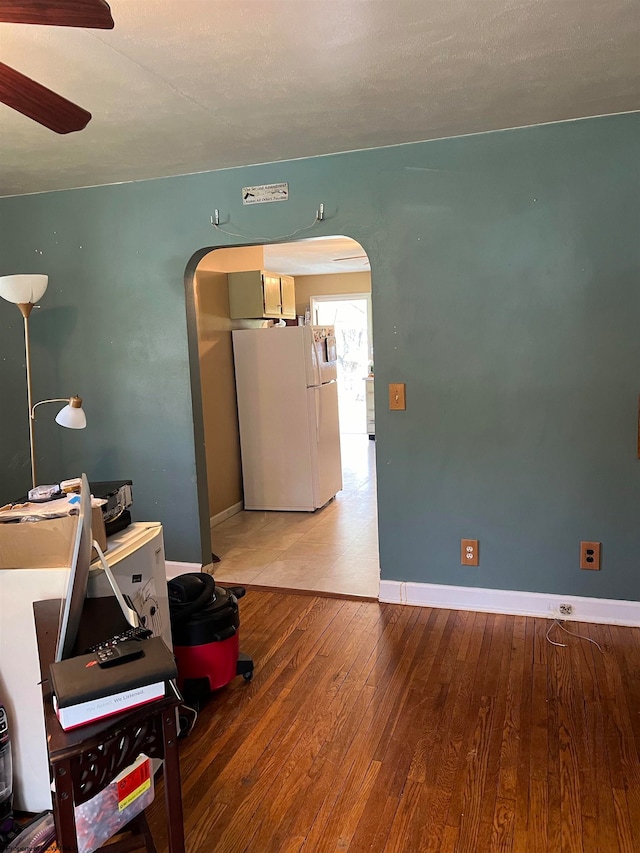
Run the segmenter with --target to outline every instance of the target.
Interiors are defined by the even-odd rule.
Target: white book
[[[54,710],[62,728],[66,731],[142,705],[165,696],[166,686],[164,681],[134,688],[118,693],[64,707],[59,707],[55,695],[53,697]]]

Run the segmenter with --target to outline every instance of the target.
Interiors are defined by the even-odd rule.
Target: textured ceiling
[[[361,272],[370,272],[370,262],[363,248],[356,240],[343,236],[330,236],[300,240],[296,242],[264,245],[264,265],[266,270],[277,270],[280,274],[298,275],[310,275]]]
[[[0,59],[93,112],[93,119],[84,131],[60,137],[0,104],[0,194],[5,195],[141,179],[407,142],[640,109],[640,17],[637,0],[179,0],[110,0],[116,29],[106,31],[0,24]]]

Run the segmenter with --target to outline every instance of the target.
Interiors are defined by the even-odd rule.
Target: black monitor
[[[67,590],[62,605],[55,661],[59,661],[73,656],[77,653],[76,644],[85,606],[92,555],[92,547],[95,548],[100,562],[110,584],[122,616],[129,627],[136,627],[140,625],[138,615],[130,600],[121,593],[100,547],[93,539],[91,523],[91,494],[87,478],[84,473],[81,478],[81,485],[78,520],[72,554]],[[106,640],[108,636],[100,636],[99,641]]]
[[[91,499],[89,486],[85,473],[81,479],[81,485],[78,520],[71,556],[71,562],[66,594],[63,600],[55,657],[56,662],[72,656],[86,596],[91,560],[92,539],[91,520]]]

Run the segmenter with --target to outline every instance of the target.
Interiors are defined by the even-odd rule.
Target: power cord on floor
[[[178,716],[179,728],[178,737],[183,738],[190,734],[194,727],[197,721],[198,715],[197,709],[185,703],[181,703],[178,708]]]
[[[568,644],[556,642],[550,639],[549,635],[554,626],[557,626],[566,633],[579,639],[585,640],[595,645],[603,655],[604,653],[600,645],[594,640],[588,637],[567,630],[559,619],[554,619],[546,633],[546,638],[549,643],[555,646],[566,648]]]

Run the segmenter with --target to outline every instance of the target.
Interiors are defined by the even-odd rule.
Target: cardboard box
[[[0,522],[0,569],[40,569],[69,567],[77,525],[78,515],[71,515],[53,519],[44,519],[32,522],[9,523]],[[105,527],[101,508],[95,506],[92,510],[92,535],[104,552],[108,548]],[[96,550],[92,549],[92,560],[97,557]]]

